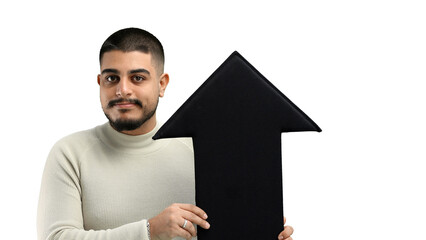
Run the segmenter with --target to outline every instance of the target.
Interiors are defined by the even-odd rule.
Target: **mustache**
[[[142,102],[140,100],[136,99],[132,99],[118,98],[120,99],[115,99],[110,101],[107,106],[107,108],[111,108],[115,105],[119,103],[123,103],[123,102],[135,104],[141,107],[142,109]]]

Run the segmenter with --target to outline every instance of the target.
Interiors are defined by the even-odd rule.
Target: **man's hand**
[[[206,221],[207,215],[203,210],[198,207],[194,205],[188,204],[181,204],[175,203],[163,210],[160,214],[153,218],[148,220],[150,224],[150,232],[152,240],[160,240],[171,239],[178,236],[182,237],[186,239],[190,239],[196,236],[196,229],[193,224],[195,224],[207,230],[211,225]]]
[[[278,239],[283,240],[292,240],[291,234],[292,235],[294,231],[294,229],[290,226],[285,226],[286,220],[285,216],[284,218],[284,230],[279,234]]]

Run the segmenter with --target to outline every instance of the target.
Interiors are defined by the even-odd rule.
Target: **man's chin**
[[[119,119],[120,120],[113,121],[109,121],[111,126],[116,130],[120,132],[127,131],[131,131],[137,129],[143,125],[144,121],[141,119],[134,119],[136,120],[131,119],[127,119],[123,120]]]
[[[105,114],[105,115],[109,121],[110,125],[117,131],[121,132],[126,131],[130,131],[135,130],[142,126],[146,121],[147,119],[143,117],[137,118],[132,118],[124,117],[126,118],[121,117],[114,119],[107,114]]]
[[[105,114],[110,124],[116,131],[120,132],[127,131],[131,131],[135,130],[139,128],[146,122],[152,118],[155,113],[155,110],[154,110],[145,115],[140,117],[141,118],[122,118],[114,119],[114,120],[107,114]]]

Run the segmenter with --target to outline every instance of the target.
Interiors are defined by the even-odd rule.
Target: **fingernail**
[[[279,239],[283,239],[283,236],[280,235],[278,238]]]
[[[208,218],[207,214],[204,214],[204,219],[207,219]]]
[[[207,221],[205,225],[208,230],[210,227],[210,225]]]

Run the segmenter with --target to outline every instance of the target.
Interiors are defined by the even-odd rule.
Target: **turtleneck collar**
[[[96,128],[96,132],[101,141],[107,145],[107,146],[116,150],[130,154],[145,154],[153,152],[161,148],[168,141],[160,140],[153,140],[152,138],[158,130],[160,128],[160,124],[157,122],[153,130],[145,134],[139,135],[134,136],[121,133],[112,128],[108,122],[102,125],[101,125]]]

